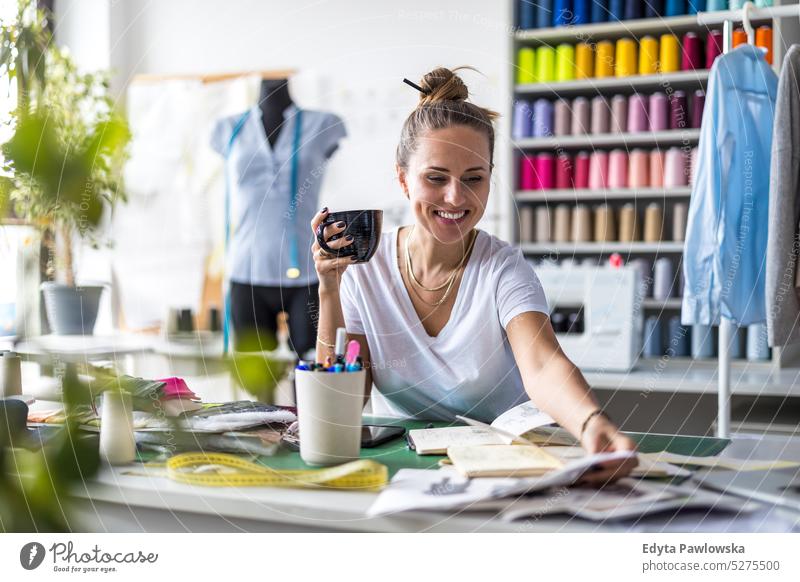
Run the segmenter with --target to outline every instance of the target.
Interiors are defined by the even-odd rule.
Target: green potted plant
[[[15,126],[13,137],[3,145],[2,190],[11,203],[17,216],[40,229],[47,256],[43,287],[45,305],[52,330],[60,334],[92,334],[103,287],[98,285],[76,285],[73,245],[77,239],[96,247],[102,242],[97,228],[104,214],[126,199],[120,180],[130,135],[125,119],[117,114],[109,90],[108,72],[80,72],[66,50],[56,46],[45,24],[47,13],[35,9],[29,0],[21,0],[17,21],[3,28],[0,38],[0,72],[6,72],[16,83],[18,106],[11,119]]]

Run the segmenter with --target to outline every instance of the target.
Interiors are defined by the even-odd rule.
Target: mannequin
[[[321,179],[320,169],[337,148],[337,144],[346,134],[342,120],[333,113],[300,108],[293,102],[286,78],[262,79],[257,103],[249,111],[219,119],[212,133],[211,146],[225,158],[230,179],[227,183],[230,197],[235,201],[236,215],[231,219],[234,225],[227,258],[230,286],[230,317],[235,349],[241,351],[270,350],[276,348],[277,318],[282,312],[288,315],[290,348],[301,356],[313,350],[316,342],[318,282],[309,250],[313,242],[310,222],[317,210]]]
[[[259,106],[262,112],[262,121],[266,135],[271,147],[274,147],[277,140],[284,121],[283,113],[293,102],[288,90],[288,79],[265,79],[261,81],[259,101]]]

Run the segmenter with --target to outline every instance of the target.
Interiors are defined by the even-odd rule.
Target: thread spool
[[[670,17],[682,15],[686,13],[685,0],[665,0],[664,15],[666,17]]]
[[[643,6],[644,3],[639,0],[625,0],[624,5],[624,20],[642,19],[644,13]]]
[[[694,185],[694,182],[696,174],[697,165],[699,158],[699,149],[696,147],[691,150],[689,165],[689,172],[688,181],[690,185]]]
[[[563,136],[570,135],[571,131],[571,117],[570,104],[566,101],[562,99],[558,99],[554,104],[554,134],[557,136]]]
[[[595,209],[594,224],[594,240],[597,242],[613,242],[617,240],[616,224],[614,218],[614,211],[606,204],[601,204]]]
[[[706,11],[715,11],[726,10],[728,7],[728,0],[706,0]]]
[[[713,30],[708,32],[706,39],[705,68],[710,69],[718,56],[722,54],[724,41],[722,32],[718,30]]]
[[[606,98],[602,96],[597,96],[592,99],[591,106],[591,133],[596,135],[609,133],[610,127],[610,118],[611,114],[609,104]]]
[[[652,150],[649,155],[649,162],[650,160],[649,168],[650,186],[654,188],[660,188],[664,186],[664,171],[665,153],[659,150]]]
[[[589,207],[583,204],[578,204],[573,208],[572,229],[572,242],[590,242],[592,238],[591,213]]]
[[[572,16],[571,23],[574,25],[581,25],[590,23],[591,17],[590,0],[572,0]]]
[[[704,59],[703,58],[702,44],[700,39],[694,32],[688,32],[683,36],[681,67],[682,70],[693,70],[702,68]]]
[[[688,204],[682,202],[678,202],[673,206],[672,235],[672,239],[677,242],[681,242],[685,240],[688,217]]]
[[[673,265],[671,259],[664,257],[655,260],[654,271],[653,296],[655,300],[663,301],[672,296],[672,289],[674,282],[674,274]]]
[[[732,48],[735,48],[739,46],[747,43],[747,37],[746,32],[742,29],[735,29],[732,34]]]
[[[750,361],[769,360],[769,349],[767,339],[767,332],[765,324],[760,323],[752,324],[747,327],[747,359]]]
[[[614,44],[610,41],[601,41],[596,44],[595,51],[595,64],[594,69],[596,78],[605,78],[614,76]]]
[[[608,153],[601,151],[595,151],[590,155],[589,172],[589,182],[588,187],[593,190],[603,190],[607,188],[608,184],[609,158]]]
[[[552,222],[550,209],[545,205],[537,206],[535,217],[536,222],[534,235],[537,243],[547,243],[551,242],[552,232]]]
[[[680,148],[674,147],[667,150],[664,162],[664,176],[663,181],[665,187],[670,188],[682,187],[688,185],[687,168],[687,162],[685,153]]]
[[[553,155],[548,153],[540,153],[535,157],[536,179],[534,183],[534,189],[546,190],[547,189],[552,189],[554,185],[555,161]]]
[[[523,84],[528,83],[534,83],[536,78],[535,73],[535,52],[533,48],[525,47],[520,49],[519,48],[517,62],[517,83]]]
[[[745,356],[742,347],[742,342],[746,343],[746,337],[743,332],[747,331],[738,326],[733,326],[729,346],[729,354],[731,359],[741,359]]]
[[[687,0],[686,14],[693,15],[706,10],[706,0]]]
[[[625,133],[627,130],[628,104],[628,98],[623,95],[615,95],[611,101],[611,114],[610,127],[611,133]]]
[[[0,355],[0,398],[6,398],[12,396],[17,396],[22,394],[21,364],[21,358],[17,353],[10,351],[3,351]]]
[[[648,98],[644,95],[638,94],[634,94],[629,97],[628,104],[628,108],[627,131],[631,133],[645,132],[649,130],[648,105]]]
[[[650,95],[649,99],[648,108],[649,126],[651,131],[663,131],[669,128],[668,119],[668,99],[665,93],[661,93],[657,92]]]
[[[637,272],[637,283],[638,295],[643,298],[648,297],[652,286],[651,268],[650,263],[647,259],[640,258],[629,260],[628,265],[635,268]]]
[[[555,207],[554,227],[554,242],[570,242],[571,229],[570,226],[571,210],[569,206],[565,204],[560,204]]]
[[[553,135],[553,105],[548,99],[537,99],[534,103],[533,126],[533,133],[534,137],[548,137]]]
[[[573,17],[570,4],[570,0],[553,0],[553,21],[552,25],[555,27],[565,26],[570,24]]]
[[[575,79],[583,79],[592,78],[594,75],[594,53],[590,44],[586,43],[580,43],[575,46]]]
[[[609,0],[609,22],[618,22],[624,20],[625,0]]]
[[[645,3],[645,18],[658,18],[663,16],[664,11],[663,0],[650,0]]]
[[[101,459],[112,465],[122,465],[132,463],[135,459],[136,447],[133,429],[133,411],[131,395],[126,392],[106,391],[103,395],[101,419],[99,451]]]
[[[532,29],[536,27],[536,5],[532,2],[525,0],[521,0],[518,4],[518,21],[520,28],[524,30],[528,29]]]
[[[715,354],[712,327],[707,325],[697,324],[692,326],[691,333],[691,354],[694,359],[706,359],[713,358]]]
[[[533,190],[536,183],[536,174],[534,157],[529,155],[523,155],[520,159],[520,178],[519,183],[522,190]]]
[[[594,0],[591,4],[591,23],[599,23],[606,22],[608,17],[608,5],[607,0]]]
[[[570,189],[574,187],[573,168],[573,163],[571,157],[566,154],[559,154],[556,159],[555,174],[555,189]]]
[[[615,149],[610,152],[609,157],[608,184],[609,188],[627,188],[628,166],[628,157],[626,152],[621,149]]]
[[[576,189],[585,189],[589,187],[590,167],[590,156],[588,152],[582,151],[577,153],[574,159],[574,183]]]
[[[626,203],[620,210],[619,223],[619,242],[636,242],[639,238],[639,226],[634,205],[630,203]]]
[[[590,129],[590,104],[587,98],[583,97],[576,97],[572,103],[572,118],[571,131],[572,135],[584,135],[588,133]]]
[[[690,355],[689,344],[689,329],[681,325],[679,316],[673,316],[669,318],[668,329],[669,336],[667,350],[667,354],[676,357],[687,357]]]
[[[556,81],[561,82],[573,80],[575,77],[575,50],[572,44],[559,44],[556,50]]]
[[[514,103],[512,137],[517,140],[532,136],[533,122],[533,113],[529,103],[523,100],[519,100]]]
[[[549,28],[552,24],[552,0],[537,0],[537,9],[536,18],[537,28]]]
[[[767,26],[759,26],[755,32],[755,43],[757,47],[760,47],[766,50],[765,59],[771,66],[773,63],[773,32],[771,27]]]
[[[649,316],[645,321],[644,331],[643,352],[644,356],[650,358],[657,358],[663,356],[663,346],[661,338],[661,324],[659,318],[655,316]]]
[[[644,233],[644,241],[651,243],[660,242],[663,237],[663,208],[657,203],[649,203],[645,210]]]
[[[659,49],[658,40],[651,36],[646,36],[640,39],[639,48],[639,66],[638,71],[640,75],[645,75],[656,74],[658,71]]]
[[[670,121],[669,126],[671,130],[682,129],[686,128],[689,122],[688,102],[686,92],[679,90],[673,92],[669,97]]]
[[[549,46],[543,45],[536,48],[536,60],[534,72],[534,78],[536,83],[547,83],[555,81],[555,50]]]
[[[637,46],[635,40],[628,38],[617,39],[615,58],[615,77],[622,77],[635,75],[637,71]]]
[[[636,149],[631,152],[629,162],[628,188],[645,188],[650,186],[649,171],[649,153],[640,149]]]
[[[705,94],[703,90],[695,90],[692,96],[692,102],[690,112],[690,127],[695,128],[701,128],[702,120],[705,102]]]
[[[668,73],[680,71],[680,45],[677,37],[672,34],[664,34],[660,36],[659,47],[659,71],[662,73]]]
[[[522,242],[532,242],[534,235],[534,216],[533,209],[529,206],[522,206],[519,211],[519,240]]]

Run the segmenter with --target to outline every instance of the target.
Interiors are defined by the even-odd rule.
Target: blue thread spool
[[[645,357],[652,358],[657,358],[663,356],[663,346],[661,338],[661,322],[657,316],[650,316],[645,320],[644,335],[644,340],[643,353]]]
[[[570,0],[555,0],[553,3],[553,27],[565,26],[571,24],[574,17]]]
[[[587,24],[591,22],[591,17],[590,0],[573,0],[573,6],[572,11],[573,13],[572,24],[579,25]]]
[[[608,4],[607,0],[594,0],[591,5],[591,23],[597,23],[606,22],[608,17]]]
[[[706,11],[706,0],[687,0],[687,14],[692,15],[702,11]]]
[[[679,316],[673,316],[669,319],[668,330],[669,337],[666,352],[673,357],[688,357],[690,353],[689,342],[689,329],[681,325]]]
[[[624,17],[625,4],[625,0],[609,0],[609,4],[608,13],[609,11],[608,20],[610,22],[616,22],[621,21]]]
[[[520,29],[532,29],[536,27],[536,7],[535,0],[520,0],[518,4],[518,21]]]
[[[645,7],[645,17],[650,18],[657,18],[662,16],[664,8],[663,0],[647,0]]]
[[[624,10],[624,19],[626,20],[641,19],[643,15],[643,3],[637,0],[626,0]]]
[[[692,353],[692,357],[696,359],[704,359],[713,358],[715,354],[713,336],[713,330],[711,326],[698,324],[692,326],[691,339]]]
[[[686,13],[685,0],[666,0],[664,14],[665,17],[669,17],[682,15]]]

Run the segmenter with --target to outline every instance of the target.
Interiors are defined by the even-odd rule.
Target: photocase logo
[[[27,570],[33,570],[40,566],[44,559],[46,552],[44,546],[37,542],[30,542],[23,546],[20,552],[20,562],[23,568]]]

